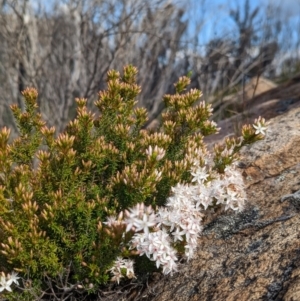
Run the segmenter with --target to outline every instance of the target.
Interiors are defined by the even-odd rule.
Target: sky
[[[221,21],[227,17],[229,10],[237,6],[243,6],[244,0],[190,0],[192,4],[189,8],[193,13],[195,18],[197,18],[197,14],[201,13],[202,8],[206,10],[211,19],[217,18]],[[300,15],[300,0],[249,0],[250,6],[252,8],[258,6],[263,9],[271,4],[280,8],[281,13],[287,16],[291,17]],[[44,7],[50,7],[55,0],[30,0],[30,2],[34,4],[38,3],[42,3]],[[186,9],[186,3],[190,2],[188,0],[170,0],[170,2],[179,3],[183,4]],[[210,18],[207,23],[212,23]],[[61,0],[61,2],[68,2],[67,0],[65,1]],[[142,0],[136,0],[139,1],[144,1]]]
[[[225,33],[230,36],[231,35],[238,35],[237,27],[233,20],[229,16],[230,10],[240,7],[242,12],[244,6],[245,0],[192,0],[192,4],[187,10],[187,17],[190,21],[189,34],[192,35],[196,32],[199,32],[197,43],[197,51],[203,52],[206,44],[213,38],[225,37]],[[300,40],[299,35],[300,21],[300,0],[249,0],[250,8],[252,12],[254,8],[259,7],[259,16],[263,22],[267,22],[266,15],[266,8],[271,5],[276,8],[277,8],[276,15],[277,16],[284,20],[283,24],[289,24],[294,30],[287,34],[294,35],[293,40],[296,41]],[[278,36],[278,41],[280,44],[284,43],[285,36]],[[199,22],[201,24],[200,31],[196,26]],[[182,0],[182,4],[187,2]],[[286,48],[290,47],[288,44]]]
[[[201,11],[205,6],[205,13],[207,14],[205,26],[207,31],[210,36],[216,32],[219,24],[221,28],[228,26],[231,21],[229,17],[229,13],[231,9],[238,7],[243,7],[245,0],[193,0],[193,7],[190,8],[190,12],[195,20],[196,22],[198,18],[201,18]],[[256,7],[260,8],[262,14],[270,4],[274,6],[279,8],[279,11],[282,17],[293,18],[299,18],[300,14],[300,0],[250,0],[249,3],[252,10]]]
[[[230,10],[238,7],[242,8],[246,0],[170,0],[170,2],[181,4],[187,10],[186,17],[191,22],[188,30],[189,36],[194,36],[195,32],[199,33],[198,35],[198,39],[195,44],[199,50],[207,44],[212,38],[219,37],[224,37],[224,31],[227,34],[237,34],[237,27],[229,15]],[[265,11],[268,5],[272,4],[275,7],[279,8],[278,12],[284,20],[288,20],[296,29],[298,22],[300,27],[300,0],[249,0],[251,12],[256,6],[260,7],[260,15],[263,21],[265,18]],[[46,7],[50,7],[55,0],[29,0],[33,3],[41,2]],[[295,29],[295,33],[290,33],[298,36],[298,32]],[[186,4],[190,2],[190,6]],[[137,1],[144,1],[142,0],[134,0]],[[295,39],[300,39],[296,36]]]

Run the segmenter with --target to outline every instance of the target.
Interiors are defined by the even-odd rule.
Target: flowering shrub
[[[147,119],[147,111],[143,108],[135,107],[140,88],[136,83],[137,70],[131,66],[125,66],[122,76],[115,70],[108,72],[107,90],[99,93],[99,99],[94,103],[98,110],[97,114],[88,111],[85,99],[77,99],[77,115],[62,134],[56,133],[54,128],[48,128],[37,111],[37,91],[31,87],[23,91],[25,112],[16,106],[11,107],[20,132],[19,137],[9,143],[9,129],[3,128],[0,132],[0,262],[3,273],[18,272],[22,281],[18,284],[16,273],[1,277],[0,290],[8,300],[31,300],[45,295],[50,300],[65,300],[70,296],[82,297],[83,292],[92,293],[110,281],[119,283],[123,279],[135,279],[142,275],[142,271],[134,268],[134,259],[141,256],[151,262],[165,274],[176,272],[179,257],[192,258],[206,212],[212,212],[216,209],[225,210],[242,210],[245,199],[242,178],[234,166],[238,151],[243,145],[252,143],[263,138],[266,128],[265,119],[259,118],[251,125],[243,126],[241,137],[228,139],[214,147],[214,155],[207,151],[203,138],[218,131],[217,125],[208,119],[212,113],[211,106],[203,101],[197,104],[202,93],[196,89],[185,91],[190,81],[188,77],[181,77],[175,87],[175,94],[163,97],[166,109],[162,116],[161,124],[156,131],[143,129]],[[10,293],[12,282],[16,288]]]

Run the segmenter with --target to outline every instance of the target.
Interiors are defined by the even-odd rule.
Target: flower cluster
[[[164,275],[177,270],[176,260],[177,262],[176,250],[171,246],[177,243],[184,243],[185,253],[186,259],[191,259],[197,246],[197,239],[202,229],[201,223],[203,215],[203,211],[215,204],[223,205],[225,209],[242,210],[244,205],[245,195],[242,177],[234,167],[227,167],[223,175],[216,174],[214,179],[209,182],[205,180],[211,175],[205,169],[200,167],[191,173],[194,177],[192,181],[197,183],[197,185],[189,185],[177,184],[177,186],[172,188],[173,195],[168,198],[166,206],[158,209],[156,213],[150,206],[148,207],[143,204],[138,204],[125,213],[127,217],[124,221],[126,225],[126,232],[131,230],[136,233],[131,241],[131,248],[135,248],[141,256],[145,254],[150,260],[155,261],[157,267],[162,266]]]
[[[176,265],[175,261],[177,260],[176,251],[171,246],[169,234],[164,229],[160,227],[162,219],[154,211],[151,206],[148,207],[143,204],[137,204],[135,207],[126,212],[127,217],[124,221],[126,225],[126,232],[132,230],[136,233],[131,241],[131,249],[136,248],[138,252],[141,256],[145,254],[150,260],[156,261],[156,265],[158,269],[162,265],[164,273],[167,274],[173,270],[176,270]],[[151,232],[150,230],[155,230]]]
[[[174,187],[171,188],[172,194],[167,200],[166,205],[155,210],[150,206],[146,206],[142,203],[125,211],[124,220],[118,218],[118,224],[123,223],[126,227],[125,232],[132,232],[134,234],[129,244],[130,249],[135,249],[140,256],[145,255],[152,261],[155,261],[157,268],[161,267],[164,274],[174,273],[179,268],[176,262],[181,254],[178,254],[183,247],[185,257],[189,260],[193,257],[197,244],[197,239],[202,230],[202,222],[204,215],[204,211],[215,208],[216,206],[220,207],[225,211],[229,209],[236,211],[243,210],[246,197],[243,180],[241,175],[235,167],[235,163],[228,164],[221,172],[210,167],[212,162],[209,152],[200,152],[194,155],[194,163],[190,171],[192,178],[189,184],[183,184],[179,183]],[[232,156],[234,152],[234,147],[242,145],[243,137],[235,141],[227,140],[227,147],[223,149],[220,153],[223,157]],[[267,124],[263,118],[258,118],[252,126],[255,131],[255,135],[265,135],[267,128]],[[119,266],[126,266],[123,262],[126,259],[118,259],[111,271],[114,275],[113,280],[119,281],[121,274]],[[156,160],[161,159],[164,155],[163,151],[156,146],[154,148],[150,147],[145,153],[149,156],[155,155]],[[246,128],[251,135],[253,133]],[[109,216],[107,226],[111,218]],[[196,159],[203,158],[200,161]]]
[[[11,274],[7,274],[7,277],[2,271],[0,278],[0,292],[3,292],[5,290],[12,292],[11,285],[14,283],[18,285],[19,285],[18,279],[21,278],[17,276],[18,274],[13,271]]]
[[[164,274],[168,274],[173,271],[177,269],[177,265],[175,261],[177,261],[176,251],[171,245],[171,240],[169,235],[165,229],[160,229],[155,232],[149,232],[148,234],[144,233],[136,233],[133,238],[131,242],[131,248],[136,248],[141,256],[145,254],[149,259],[156,262],[156,267],[158,268],[162,266]]]
[[[124,259],[120,257],[116,257],[118,258],[114,261],[114,263],[113,267],[109,270],[113,275],[111,281],[115,281],[119,284],[121,278],[123,277],[122,270],[125,270],[126,272],[126,277],[130,279],[135,278],[135,276],[133,268],[133,261],[128,259]]]
[[[155,261],[157,269],[161,266],[164,274],[168,274],[177,270],[177,266],[176,262],[178,258],[175,246],[180,244],[184,246],[184,253],[188,260],[193,257],[197,244],[197,239],[202,229],[201,222],[204,215],[203,211],[214,206],[214,204],[223,206],[224,210],[231,209],[239,211],[243,209],[245,199],[245,195],[242,177],[234,166],[226,167],[225,173],[220,175],[209,170],[205,167],[201,167],[196,164],[191,173],[193,177],[192,184],[188,185],[179,184],[172,188],[172,195],[168,199],[165,207],[160,207],[156,211],[150,206],[139,204],[129,210],[125,210],[125,218],[123,222],[126,226],[126,232],[132,231],[135,233],[130,243],[130,249],[136,249],[140,256],[145,255],[151,260]],[[122,275],[120,268],[125,266],[124,259],[118,259],[111,270],[114,275],[113,280],[118,281]],[[106,224],[110,224],[111,217]],[[206,180],[211,177],[211,181]],[[133,269],[129,271],[133,274]]]

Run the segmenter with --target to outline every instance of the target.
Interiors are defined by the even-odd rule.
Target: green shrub
[[[156,131],[144,130],[144,126],[147,120],[147,111],[143,108],[136,107],[136,99],[141,89],[136,83],[137,70],[131,66],[126,66],[122,76],[116,71],[108,71],[107,90],[99,93],[99,98],[95,103],[98,113],[88,112],[85,99],[77,99],[77,117],[69,123],[64,133],[59,134],[55,132],[55,128],[47,128],[38,111],[37,102],[38,92],[31,87],[23,91],[25,106],[24,112],[14,104],[11,108],[20,132],[19,138],[9,143],[9,131],[6,127],[0,131],[0,261],[4,283],[5,275],[13,270],[18,272],[23,281],[13,293],[5,292],[5,296],[11,300],[29,300],[41,292],[50,295],[65,296],[70,293],[82,290],[89,292],[96,291],[99,285],[106,285],[112,276],[110,272],[117,257],[133,258],[137,252],[128,248],[128,243],[134,235],[133,231],[125,232],[126,225],[122,222],[108,225],[107,221],[112,215],[121,221],[125,210],[142,203],[153,208],[164,205],[171,193],[171,188],[178,183],[188,184],[194,179],[190,172],[196,157],[201,165],[205,164],[202,154],[208,154],[202,137],[218,132],[216,124],[209,120],[212,110],[210,105],[202,102],[195,106],[201,95],[200,91],[195,89],[185,92],[186,88],[190,82],[189,78],[183,76],[175,86],[176,94],[164,96],[166,111],[163,115],[161,124]],[[223,145],[216,145],[213,168],[214,172],[222,174],[227,166],[233,162],[239,149],[244,145],[260,139],[264,136],[252,126],[245,126],[243,130],[243,138],[228,138]],[[259,119],[257,125],[265,124]],[[182,246],[177,245],[179,254]]]

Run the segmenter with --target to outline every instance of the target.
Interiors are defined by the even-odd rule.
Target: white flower
[[[117,221],[115,216],[109,216],[111,217],[107,217],[107,221],[106,222],[102,222],[105,224],[110,227],[111,227],[116,224]]]
[[[178,240],[182,241],[183,239],[183,237],[182,237],[185,233],[184,231],[180,231],[180,228],[176,228],[175,232],[172,232],[172,234],[174,237],[174,242],[178,241]]]
[[[18,279],[21,278],[16,276],[19,274],[13,271],[11,274],[8,274],[8,281],[7,281],[10,286],[12,283],[16,283],[14,284],[19,285]]]
[[[10,286],[11,284],[11,282],[5,280],[7,279],[3,276],[1,276],[0,279],[0,292],[3,292],[1,291],[6,290],[12,292],[12,290]]]
[[[194,247],[190,245],[186,245],[185,248],[185,254],[188,259],[188,260],[192,258],[193,258],[194,254],[194,249],[195,249]]]
[[[211,194],[211,190],[210,189],[206,187],[202,187],[202,188],[198,195],[193,196],[193,198],[196,202],[196,208],[202,209],[202,208],[198,206],[202,205],[204,208],[205,211],[211,204],[213,199],[212,198],[210,194]]]
[[[150,228],[156,225],[156,218],[154,214],[148,215],[144,213],[143,215],[143,219],[137,219],[135,220],[134,225],[136,228],[136,232],[144,230],[142,231],[146,234],[150,233],[149,232],[149,228]]]
[[[200,166],[196,171],[197,172],[191,172],[191,173],[193,176],[192,182],[197,182],[198,184],[202,184],[207,178],[209,175],[208,173],[207,175],[206,169],[205,167],[201,168]]]
[[[135,274],[133,268],[133,262],[134,264],[133,260],[131,260],[127,259],[129,260],[124,260],[124,268],[126,268],[126,274],[127,278],[132,279],[130,278],[135,278]]]
[[[243,206],[243,200],[241,204],[240,199],[238,193],[228,188],[227,191],[226,200],[227,198],[226,203],[225,210],[229,209],[229,208],[236,211],[239,210],[241,210],[242,204]]]
[[[135,276],[133,268],[133,261],[128,259],[124,259],[118,256],[114,263],[114,266],[109,270],[113,275],[111,281],[115,281],[119,284],[121,278],[123,277],[121,269],[126,269],[126,275],[129,279],[134,278],[135,278]]]
[[[119,284],[121,278],[123,277],[120,271],[114,270],[113,272],[112,270],[113,276],[111,279],[111,281],[115,282],[113,281],[115,281]]]
[[[178,260],[176,256],[176,254],[174,250],[170,250],[170,251],[168,255],[167,261],[164,265],[163,268],[163,272],[165,275],[171,273],[172,275],[173,271],[177,271],[177,266],[176,261]]]
[[[267,129],[267,128],[265,125],[264,127],[262,123],[258,121],[256,126],[254,123],[253,126],[256,130],[255,133],[256,135],[259,134],[265,135],[267,133],[265,133]]]
[[[127,209],[125,213],[128,218],[124,221],[127,226],[126,227],[126,232],[130,231],[132,229],[136,230],[135,231],[135,232],[144,231],[144,233],[148,234],[149,232],[149,228],[154,227],[157,223],[157,218],[155,214],[154,215],[153,210],[151,206],[147,207],[142,204],[138,204],[133,208],[131,208],[128,212]]]
[[[134,230],[133,225],[134,227],[135,219],[136,218],[131,218],[131,217],[125,220],[126,226],[126,230],[124,231],[129,232],[130,230]]]

